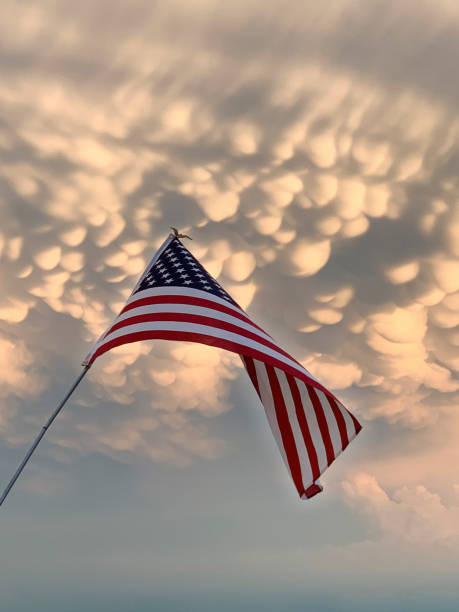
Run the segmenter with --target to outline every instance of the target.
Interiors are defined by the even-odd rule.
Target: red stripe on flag
[[[203,334],[195,332],[186,332],[170,330],[146,330],[148,331],[137,332],[126,334],[103,343],[97,349],[89,359],[88,364],[92,364],[96,358],[115,347],[134,342],[151,339],[187,341],[204,344],[221,348],[237,354],[250,357],[283,370],[285,373],[289,373],[301,380],[305,383],[322,391],[327,394],[331,393],[318,382],[311,379],[303,372],[289,365],[258,350],[245,345],[207,334]]]
[[[158,296],[152,296],[138,299],[126,305],[120,312],[118,316],[130,310],[138,307],[159,304],[182,304],[212,309],[235,317],[249,324],[269,337],[275,344],[275,340],[264,330],[256,324],[241,310],[234,310],[222,304],[207,299],[184,295],[160,295]],[[287,356],[302,368],[303,366],[293,357],[281,349],[276,344],[277,350]]]
[[[338,427],[341,439],[342,447],[343,451],[349,443],[346,425],[343,415],[338,405],[333,398],[327,395],[327,399],[334,414]]]
[[[353,421],[355,429],[356,435],[359,433],[362,428],[361,424],[358,421],[354,415],[346,409],[347,413],[349,414]]]
[[[305,490],[304,494],[307,499],[309,499],[322,492],[323,488],[321,485],[314,483],[312,485]]]
[[[256,391],[261,400],[261,397],[259,387],[258,380],[254,363],[252,357],[241,356],[247,372]]]
[[[266,334],[261,328],[250,320],[242,311],[234,310],[219,303],[207,299],[184,295],[160,295],[136,299],[136,300],[128,304],[121,310],[120,315],[132,309],[143,306],[158,304],[182,304],[198,306],[212,309],[238,318],[252,325],[261,331]]]
[[[304,488],[302,480],[302,476],[301,467],[295,442],[283,396],[277,376],[273,367],[269,365],[265,365],[270,385],[275,407],[276,415],[283,443],[293,480],[300,495],[304,492]]]
[[[320,470],[316,451],[310,432],[305,413],[305,411],[295,377],[287,374],[287,379],[291,392],[295,407],[297,417],[307,451],[314,481],[320,476]]]
[[[207,316],[187,313],[165,312],[151,313],[138,315],[116,322],[107,332],[105,336],[106,337],[118,329],[139,323],[163,321],[182,322],[193,323],[224,330],[244,336],[268,347],[288,358],[291,359],[290,355],[281,349],[275,344],[269,341],[255,333],[247,330],[234,324]]]
[[[314,389],[311,385],[307,384],[307,389],[316,415],[319,427],[326,451],[327,462],[329,466],[335,458],[333,446],[328,428],[328,426],[324,412],[320,401]]]

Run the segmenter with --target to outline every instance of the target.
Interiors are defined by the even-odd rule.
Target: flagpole
[[[27,463],[48,429],[76,388],[86,374],[90,367],[90,365],[85,365],[82,371],[64,398],[57,407],[41,430],[21,463],[8,484],[0,498],[0,506],[2,505],[9,492],[15,483]]]

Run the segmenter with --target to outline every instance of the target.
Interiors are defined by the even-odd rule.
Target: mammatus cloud
[[[205,418],[198,419],[196,415],[209,418],[216,416],[229,409],[227,398],[230,383],[236,376],[238,369],[235,356],[200,346],[174,343],[172,349],[164,342],[155,347],[153,360],[149,354],[153,348],[147,344],[128,345],[110,355],[100,366],[96,367],[92,377],[96,401],[122,403],[126,409],[109,422],[102,418],[74,425],[82,434],[76,437],[73,431],[69,443],[80,452],[95,448],[102,448],[109,454],[116,458],[119,452],[144,455],[154,460],[182,465],[187,465],[193,457],[214,458],[220,456],[225,450],[225,441],[210,434]]]
[[[459,219],[458,215],[456,81],[440,72],[457,47],[458,13],[454,3],[410,2],[389,9],[386,3],[332,2],[325,13],[313,3],[269,8],[256,2],[215,7],[212,1],[201,3],[199,12],[177,1],[157,8],[139,0],[128,7],[99,0],[83,11],[76,3],[7,2],[0,30],[3,48],[0,67],[7,75],[8,88],[0,88],[1,210],[2,295],[0,305],[2,354],[15,356],[4,360],[4,388],[18,395],[18,413],[4,403],[4,438],[11,443],[22,442],[42,413],[27,419],[27,389],[44,390],[57,363],[77,364],[122,306],[136,279],[173,224],[193,234],[192,250],[252,316],[363,418],[416,432],[442,423],[458,406]],[[123,461],[134,453],[183,465],[196,456],[213,458],[224,451],[225,443],[212,434],[211,417],[231,408],[227,395],[240,367],[232,356],[203,348],[154,343],[127,347],[104,357],[90,373],[91,386],[80,398],[82,412],[65,417],[53,437],[56,447],[86,453],[97,449]],[[425,42],[413,40],[413,15]],[[388,33],[397,53],[382,53]],[[107,23],[104,16],[109,9],[115,17]]]

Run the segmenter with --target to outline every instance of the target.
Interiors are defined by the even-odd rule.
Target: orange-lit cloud
[[[4,388],[14,394],[39,353],[41,373],[32,375],[30,387],[39,393],[57,363],[76,364],[122,306],[145,264],[173,224],[192,234],[190,249],[260,323],[322,380],[341,393],[345,402],[374,428],[382,420],[386,426],[420,433],[459,406],[458,269],[459,233],[457,169],[459,124],[454,114],[459,95],[455,78],[440,79],[441,69],[457,49],[459,14],[454,2],[409,1],[388,10],[387,3],[332,1],[326,13],[312,2],[306,4],[316,19],[304,19],[304,7],[291,1],[281,12],[257,2],[218,6],[207,0],[197,9],[177,0],[163,7],[139,1],[130,20],[121,6],[103,28],[97,27],[110,3],[100,0],[83,12],[74,2],[6,2],[0,32],[4,47],[1,64],[9,76],[0,93],[0,146],[5,161],[0,168],[0,183],[4,192],[0,235],[2,297],[0,301]],[[212,433],[211,418],[231,408],[229,393],[240,368],[236,360],[215,350],[155,343],[131,346],[107,356],[91,373],[83,404],[88,409],[107,401],[124,409],[112,411],[108,419],[70,417],[56,432],[55,445],[85,453],[96,449],[120,460],[130,453],[184,465],[195,456],[213,458],[224,452],[225,442]],[[381,521],[414,515],[416,503],[431,509],[425,521],[442,516],[449,525],[451,513],[440,506],[432,482],[402,491],[399,503],[371,479],[354,481],[347,494],[368,503],[377,514],[382,499]],[[16,443],[26,420],[19,414],[4,436]],[[387,28],[395,47],[392,54],[379,52]],[[426,47],[416,46],[413,35],[426,31]],[[420,518],[416,534],[429,530]]]

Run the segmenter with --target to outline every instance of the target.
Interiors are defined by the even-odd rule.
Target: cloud
[[[339,362],[335,363],[331,358],[324,356],[312,356],[309,360],[305,360],[304,365],[316,378],[322,381],[326,385],[334,389],[341,389],[349,387],[356,383],[360,382],[362,378],[362,370],[356,364],[351,362],[345,363]]]
[[[33,363],[34,358],[27,346],[23,342],[15,343],[9,339],[4,337],[0,337],[0,354],[1,358],[0,379],[2,389],[1,394],[4,397],[9,395],[10,393],[22,395],[31,395],[39,391],[42,386],[34,374],[30,371],[30,367]]]
[[[76,363],[120,309],[140,273],[173,224],[192,234],[191,249],[251,315],[326,383],[342,391],[346,404],[362,418],[418,431],[444,418],[444,406],[458,406],[458,342],[457,197],[457,85],[446,70],[457,46],[458,14],[455,3],[405,2],[403,6],[336,0],[324,9],[313,3],[267,8],[257,1],[219,6],[208,0],[197,10],[177,1],[164,8],[140,0],[128,7],[99,0],[83,11],[76,3],[7,3],[0,31],[4,46],[1,63],[8,76],[8,88],[0,91],[0,144],[5,162],[0,169],[2,253],[0,318],[5,335],[4,354],[10,354],[9,341],[18,346],[18,363],[5,365],[6,388],[20,387],[20,370],[39,354],[43,379],[53,373],[56,363]],[[85,407],[109,401],[110,428],[68,420],[56,435],[57,444],[85,452],[98,448],[116,458],[131,453],[184,464],[194,456],[216,457],[225,445],[212,434],[211,418],[230,408],[227,396],[240,367],[229,355],[154,343],[118,350],[92,372]],[[112,413],[112,405],[132,407],[130,411]],[[12,441],[24,424],[19,416]]]
[[[11,442],[22,442],[22,436],[18,434],[20,428],[18,424],[20,399],[25,399],[30,402],[36,395],[42,393],[47,383],[47,377],[42,374],[35,362],[35,357],[24,342],[13,339],[0,335],[0,429],[2,436]]]
[[[157,341],[153,346],[148,343],[136,343],[117,348],[102,363],[94,365],[87,379],[91,386],[89,391],[80,390],[78,414],[68,413],[55,428],[54,443],[58,448],[50,452],[59,457],[59,448],[78,454],[101,452],[121,461],[131,461],[133,457],[139,456],[184,467],[195,457],[210,459],[218,457],[227,451],[224,439],[212,433],[212,425],[205,422],[230,409],[227,399],[231,382],[241,368],[235,356],[205,346]]]
[[[290,254],[290,259],[292,266],[292,271],[295,275],[302,276],[309,276],[313,275],[317,272],[327,263],[330,253],[330,242],[327,240],[316,242],[310,242],[302,240],[296,243],[293,247]]]
[[[457,548],[459,544],[459,505],[445,505],[438,494],[430,492],[424,485],[405,486],[397,490],[390,497],[372,475],[362,473],[357,475],[352,480],[343,482],[343,488],[346,501],[357,511],[367,517],[379,532],[379,537],[394,542],[404,541],[413,544],[419,543],[423,545],[439,543],[444,546]]]

